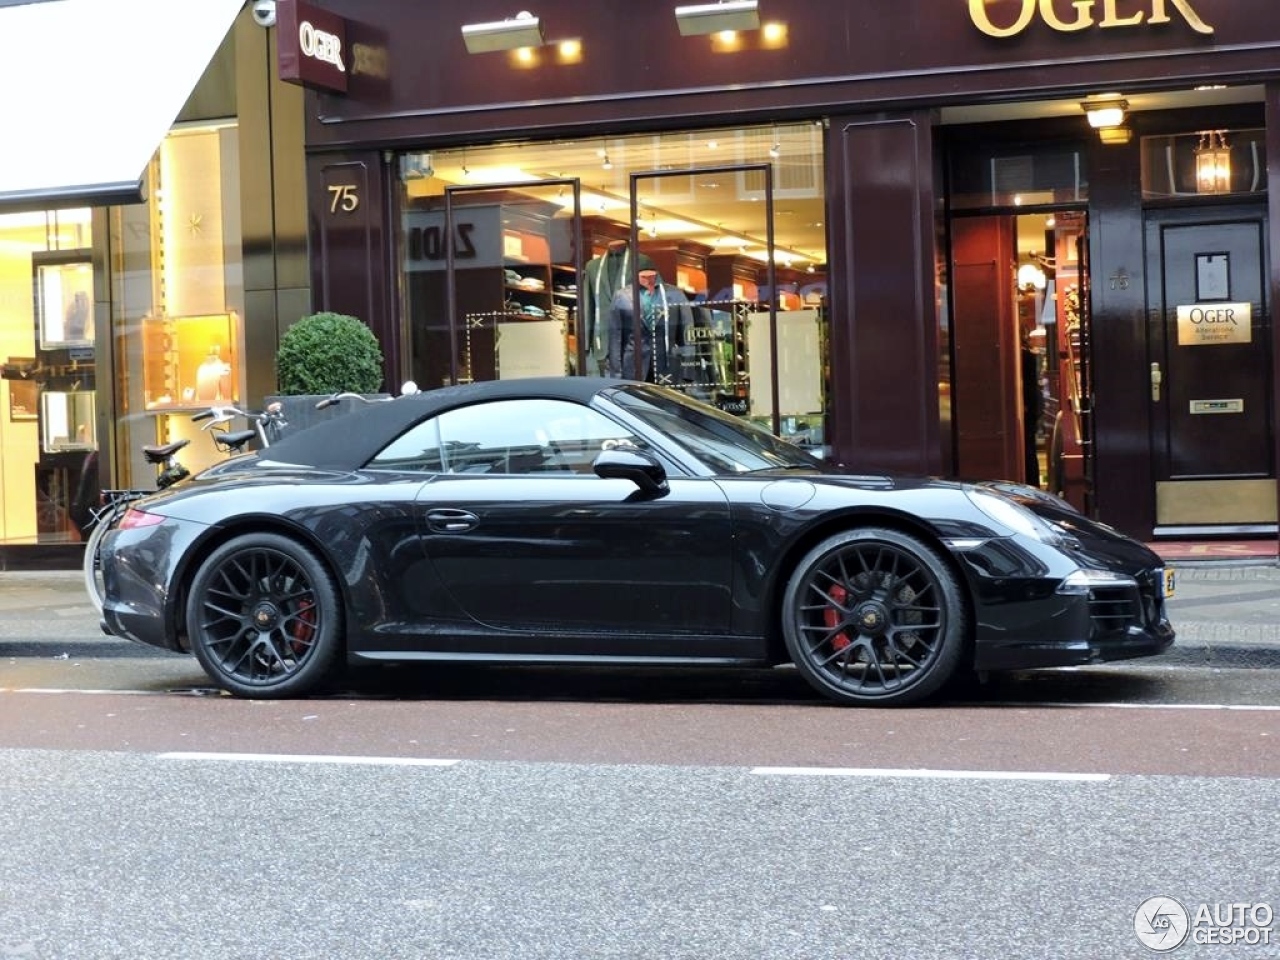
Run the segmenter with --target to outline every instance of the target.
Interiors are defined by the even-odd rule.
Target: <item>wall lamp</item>
[[[1086,114],[1091,127],[1099,130],[1118,127],[1124,124],[1127,115],[1128,105],[1127,101],[1121,98],[1109,98],[1086,101],[1080,104]]]
[[[739,31],[760,29],[759,0],[720,0],[720,2],[685,5],[676,7],[675,14],[681,35],[690,36],[713,34],[729,31]]]
[[[461,32],[468,52],[473,54],[540,46],[545,42],[540,18],[527,11],[521,11],[515,17],[500,21],[462,25]]]

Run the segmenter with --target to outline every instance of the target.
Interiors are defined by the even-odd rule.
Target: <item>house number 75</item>
[[[329,185],[327,189],[331,196],[330,207],[331,213],[343,212],[348,213],[354,212],[359,206],[359,197],[356,183],[351,183]]]

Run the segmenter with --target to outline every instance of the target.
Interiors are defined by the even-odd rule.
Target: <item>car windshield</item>
[[[821,470],[822,464],[797,446],[778,438],[761,427],[665,388],[635,385],[620,390],[611,398],[629,413],[664,434],[717,474],[740,474],[758,471],[788,469]]]

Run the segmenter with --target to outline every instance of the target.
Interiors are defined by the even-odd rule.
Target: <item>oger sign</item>
[[[1173,23],[1174,13],[1199,34],[1214,34],[1214,27],[1207,23],[1192,6],[1191,0],[1146,0],[1141,9],[1133,10],[1134,4],[1128,4],[1129,12],[1122,15],[1119,8],[1123,0],[969,0],[970,17],[977,28],[983,33],[996,38],[1008,38],[1021,34],[1030,27],[1037,17],[1053,30],[1066,33],[1077,32],[1092,28],[1109,29]],[[993,16],[993,7],[1000,11],[999,17]]]
[[[348,80],[347,55],[347,21],[330,12],[296,0],[277,0],[277,36],[280,79],[311,88],[346,93]]]

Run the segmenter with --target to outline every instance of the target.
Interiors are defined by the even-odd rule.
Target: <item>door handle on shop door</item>
[[[1160,364],[1154,361],[1150,366],[1151,398],[1153,402],[1159,402],[1161,398],[1161,388],[1163,376]]]

